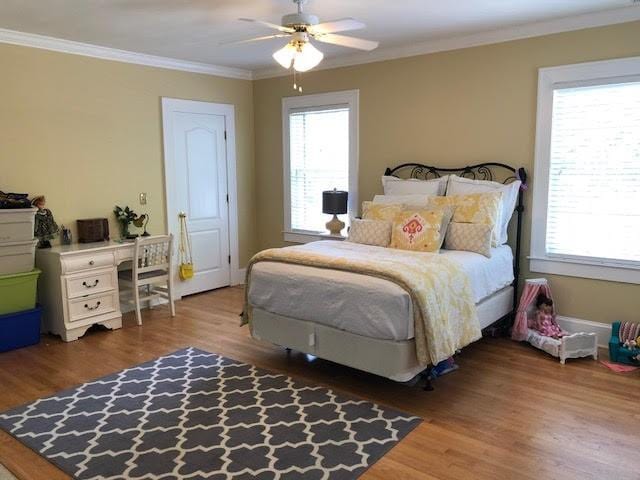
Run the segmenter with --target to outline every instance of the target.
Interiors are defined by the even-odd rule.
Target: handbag
[[[180,232],[179,247],[179,278],[184,281],[193,278],[194,274],[194,270],[192,258],[192,252],[190,239],[187,228],[186,219],[186,214],[182,212],[179,215]]]

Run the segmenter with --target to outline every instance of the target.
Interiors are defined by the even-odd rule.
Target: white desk
[[[120,309],[117,266],[124,261],[133,259],[133,243],[121,243],[110,241],[104,242],[58,246],[47,249],[37,249],[36,254],[36,266],[43,271],[38,282],[38,299],[43,308],[43,323],[44,331],[59,335],[67,342],[79,339],[93,324],[100,324],[112,329],[122,328],[122,314]]]

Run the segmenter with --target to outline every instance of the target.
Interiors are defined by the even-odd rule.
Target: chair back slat
[[[159,270],[168,270],[171,263],[172,251],[172,235],[157,235],[159,236],[141,237],[136,238],[134,252],[134,260],[133,264],[134,268],[134,275],[148,271]]]

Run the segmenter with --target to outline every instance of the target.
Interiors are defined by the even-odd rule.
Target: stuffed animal
[[[636,348],[639,344],[638,340],[636,339],[634,340],[626,340],[623,344],[624,347],[630,350],[632,350]]]

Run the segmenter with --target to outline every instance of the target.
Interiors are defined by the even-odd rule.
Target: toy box
[[[0,276],[0,315],[18,312],[33,309],[36,304],[36,299],[37,281],[41,271],[36,268],[28,272]]]
[[[39,343],[40,339],[41,306],[36,308],[20,312],[3,315],[0,315],[0,352],[11,350]]]

